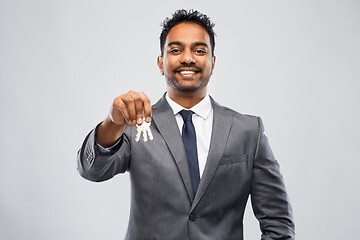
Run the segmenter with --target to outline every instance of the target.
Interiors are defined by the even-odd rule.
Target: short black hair
[[[180,9],[181,10],[177,10],[174,14],[173,13],[171,18],[166,18],[161,25],[162,27],[162,31],[160,35],[160,45],[161,55],[163,56],[164,45],[166,40],[166,38],[170,30],[175,26],[181,23],[186,22],[190,22],[198,24],[206,30],[209,35],[211,47],[212,55],[214,55],[215,43],[215,35],[216,35],[213,29],[215,25],[215,24],[211,22],[208,16],[195,10],[191,9],[190,10]]]

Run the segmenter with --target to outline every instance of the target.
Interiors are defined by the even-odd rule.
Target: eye
[[[206,50],[202,49],[196,49],[195,52],[196,54],[203,55],[207,53]]]
[[[169,52],[173,54],[179,54],[180,53],[180,49],[170,49]]]

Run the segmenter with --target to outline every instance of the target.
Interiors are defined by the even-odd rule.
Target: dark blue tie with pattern
[[[194,126],[192,122],[192,116],[193,112],[190,110],[183,110],[179,112],[182,117],[184,121],[183,127],[182,130],[182,137],[186,152],[189,167],[192,184],[194,195],[195,196],[200,180],[197,149],[196,139],[196,135]]]

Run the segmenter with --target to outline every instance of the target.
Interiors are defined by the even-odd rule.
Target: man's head
[[[175,94],[178,96],[189,96],[204,97],[207,91],[207,85],[213,70],[215,62],[215,57],[213,54],[213,41],[214,33],[212,29],[213,25],[206,16],[196,11],[192,11],[178,10],[173,16],[173,18],[165,20],[164,29],[161,36],[162,48],[162,54],[158,58],[158,65],[162,75],[164,75],[167,82],[169,96]],[[210,30],[206,29],[203,25],[204,23]]]
[[[211,47],[211,52],[214,57],[215,41],[215,33],[213,29],[215,25],[215,24],[211,22],[207,15],[201,13],[196,10],[192,10],[186,11],[188,10],[180,9],[182,10],[177,10],[172,16],[171,18],[166,18],[162,24],[162,31],[160,35],[160,46],[161,54],[163,57],[164,50],[164,46],[166,39],[167,36],[170,30],[175,26],[181,23],[186,22],[190,22],[195,23],[199,25],[206,30],[209,35],[210,39]]]

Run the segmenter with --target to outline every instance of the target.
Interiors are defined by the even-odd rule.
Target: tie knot
[[[191,121],[192,121],[192,117],[193,111],[189,110],[182,110],[179,112],[182,117],[184,121],[184,122]]]

